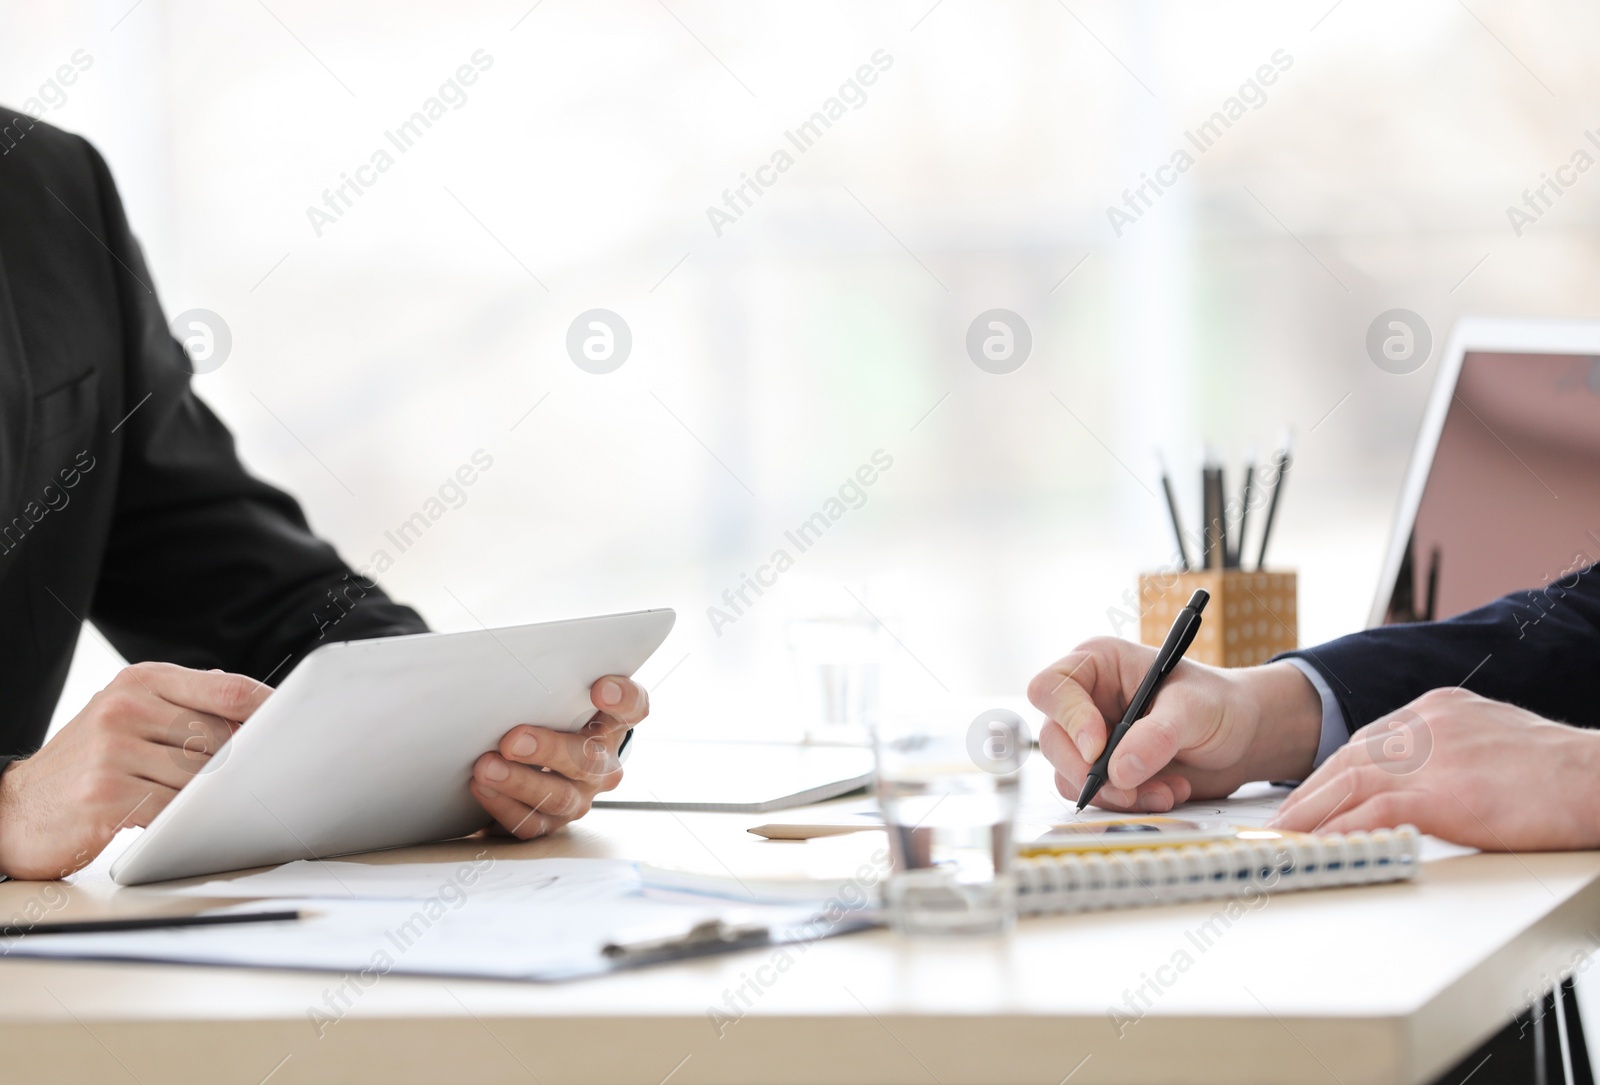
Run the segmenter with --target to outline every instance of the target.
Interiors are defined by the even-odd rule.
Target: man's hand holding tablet
[[[147,826],[273,690],[244,675],[190,669],[168,663],[146,662],[127,667],[34,755],[8,764],[0,776],[0,874],[26,880],[62,878],[92,861],[123,826]]]
[[[598,713],[578,732],[568,733],[524,725],[512,729],[502,739],[497,750],[485,753],[473,767],[472,793],[496,821],[498,829],[523,840],[544,835],[586,814],[596,794],[614,789],[623,776],[618,752],[629,730],[648,716],[648,692],[626,677],[608,676],[595,683],[589,693]]]
[[[190,669],[168,663],[146,662],[127,667],[34,756],[8,764],[0,775],[0,873],[19,879],[52,879],[66,876],[93,860],[122,827],[148,825],[274,690],[244,675]],[[474,767],[471,791],[501,830],[524,839],[551,832],[586,813],[596,793],[614,788],[622,778],[618,750],[627,732],[649,713],[647,693],[627,677],[607,676],[596,682],[589,692],[597,713],[586,727],[570,734],[523,725],[508,730],[496,751],[485,752]]]

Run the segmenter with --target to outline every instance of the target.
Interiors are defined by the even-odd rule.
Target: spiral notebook
[[[1011,867],[1021,915],[1042,915],[1225,898],[1254,899],[1264,894],[1408,880],[1420,874],[1423,838],[1410,826],[1376,832],[1311,836],[1216,820],[1145,817],[1089,820],[1060,825],[1035,839],[1019,842]],[[639,864],[647,888],[759,903],[797,903],[851,894],[875,896],[890,862],[890,846],[881,831],[765,845],[741,855],[737,876],[720,864],[694,862],[686,866]]]
[[[1021,847],[1013,868],[1018,891],[1018,910],[1021,915],[1051,914],[1241,897],[1310,889],[1383,883],[1416,878],[1422,865],[1420,834],[1414,827],[1319,836],[1152,818],[1065,827]]]

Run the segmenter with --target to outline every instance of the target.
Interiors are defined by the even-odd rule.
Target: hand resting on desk
[[[1422,832],[1488,851],[1576,850],[1600,847],[1600,801],[1595,784],[1600,778],[1600,733],[1550,721],[1520,708],[1460,689],[1431,690],[1401,709],[1362,728],[1284,801],[1271,827],[1303,831],[1342,832],[1412,823]]]
[[[216,671],[198,671],[167,663],[146,662],[128,666],[36,754],[6,766],[0,774],[0,873],[19,879],[62,879],[94,860],[123,826],[147,826],[269,696],[273,689],[247,676]],[[471,790],[501,829],[524,839],[550,832],[587,812],[595,794],[615,787],[622,777],[617,751],[626,732],[648,714],[647,693],[627,678],[610,676],[596,682],[590,694],[598,713],[584,729],[571,735],[524,725],[507,732],[496,751],[485,753],[475,764]]]

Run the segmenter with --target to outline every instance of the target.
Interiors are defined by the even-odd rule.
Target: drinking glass
[[[793,621],[788,626],[788,639],[794,663],[805,742],[817,744],[865,746],[870,740],[870,724],[879,706],[882,649],[878,623],[869,619],[841,618],[818,618]]]
[[[968,722],[934,712],[903,714],[880,721],[874,729],[877,797],[890,838],[892,865],[885,891],[885,904],[891,926],[905,934],[996,934],[1010,929],[1016,914],[1014,877],[1011,870],[1021,767],[1029,745],[1025,724],[1014,712],[993,709]]]

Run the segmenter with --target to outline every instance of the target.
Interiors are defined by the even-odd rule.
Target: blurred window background
[[[1172,3],[1036,0],[786,4],[656,0],[367,3],[9,0],[0,5],[0,103],[90,138],[109,161],[168,314],[208,308],[232,329],[232,355],[195,386],[235,431],[247,464],[300,498],[315,528],[441,630],[672,605],[680,625],[648,670],[662,733],[790,737],[806,715],[792,669],[817,621],[867,622],[889,633],[880,696],[898,705],[1019,695],[1030,675],[1086,637],[1121,632],[1137,574],[1172,556],[1154,449],[1164,448],[1193,526],[1202,441],[1217,445],[1236,485],[1249,446],[1265,457],[1290,428],[1297,458],[1278,515],[1271,563],[1300,571],[1300,637],[1309,644],[1360,627],[1369,609],[1406,460],[1449,325],[1461,314],[1585,316],[1600,311],[1595,217],[1600,171],[1567,169],[1581,151],[1600,156],[1593,56],[1600,11],[1578,3]],[[1433,328],[1434,358],[1408,376],[1380,371],[1363,346],[1376,314],[1413,309]],[[1015,373],[986,373],[967,354],[968,325],[995,307],[1026,319],[1032,352]],[[568,328],[594,308],[625,320],[632,348],[613,373],[588,373],[568,356]],[[57,717],[72,715],[119,663],[90,629]],[[478,456],[474,485],[449,485]]]

